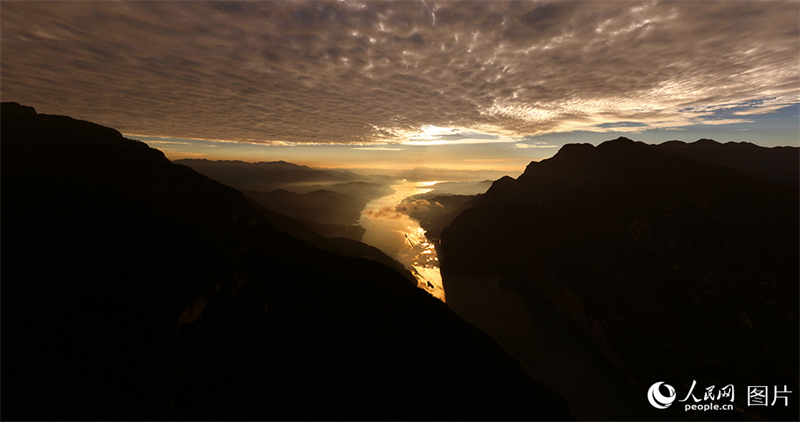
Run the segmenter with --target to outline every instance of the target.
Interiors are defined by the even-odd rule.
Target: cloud
[[[282,145],[315,144],[478,143],[557,132],[674,129],[700,124],[747,123],[746,117],[800,103],[798,3],[794,2],[374,2],[228,2],[4,2],[0,23],[2,99],[35,106],[39,112],[65,114],[117,128],[124,133]],[[441,128],[443,132],[414,138],[429,127]]]
[[[556,148],[560,146],[556,145],[552,145],[545,143],[541,142],[537,142],[532,144],[524,143],[517,143],[512,146],[515,148],[521,149],[538,148]]]
[[[476,144],[499,143],[503,143],[516,142],[511,139],[498,139],[476,138],[466,138],[464,139],[451,140],[445,139],[430,139],[410,140],[402,142],[403,144],[421,146],[444,145],[459,145]]]
[[[144,141],[148,144],[166,144],[185,145],[193,145],[195,144],[189,142],[171,141],[158,141],[146,140],[148,141]]]
[[[404,201],[394,206],[386,206],[376,210],[372,209],[366,210],[362,213],[368,216],[374,218],[400,219],[405,217],[405,216],[427,212],[433,208],[443,210],[443,206],[437,202],[432,202],[425,200],[415,200],[413,201]]]

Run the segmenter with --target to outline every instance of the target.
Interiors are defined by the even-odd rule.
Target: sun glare
[[[453,128],[441,127],[429,125],[425,125],[419,133],[410,137],[410,139],[439,139],[440,136],[454,134],[458,132],[458,128]]]

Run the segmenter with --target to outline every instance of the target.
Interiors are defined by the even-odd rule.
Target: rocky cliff
[[[634,383],[645,389],[655,382],[669,379],[685,393],[693,379],[703,385],[737,385],[736,408],[745,411],[747,385],[788,385],[792,391],[798,387],[798,192],[795,185],[771,182],[770,176],[747,174],[748,165],[735,169],[707,156],[702,161],[662,148],[622,138],[598,145],[565,145],[553,158],[531,163],[517,180],[507,177],[497,180],[476,206],[461,213],[441,235],[442,275],[449,295],[460,288],[449,275],[482,275],[501,278],[501,286],[544,301],[572,318]],[[790,407],[761,408],[761,417],[796,419],[796,399]],[[734,416],[708,413],[697,417],[726,419]],[[792,148],[778,155],[790,154],[796,162],[799,150]],[[760,163],[757,170],[771,167]]]
[[[162,153],[106,127],[61,116],[39,115],[31,108],[5,102],[0,109],[2,149],[2,408],[4,419],[499,419],[568,419],[567,405],[551,389],[526,377],[517,363],[490,338],[454,315],[448,308],[381,263],[321,250],[278,229],[239,192],[166,159]]]

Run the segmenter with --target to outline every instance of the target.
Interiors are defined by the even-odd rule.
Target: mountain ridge
[[[553,390],[533,380],[491,338],[461,320],[446,307],[393,270],[373,260],[343,256],[316,248],[274,227],[242,193],[169,160],[160,151],[121,136],[118,131],[63,116],[40,115],[17,104],[3,103],[0,112],[3,193],[2,392],[3,416],[8,419],[409,419],[414,418],[569,419],[568,406]],[[435,401],[419,399],[420,392],[435,394]]]
[[[724,165],[754,176],[764,181],[796,186],[800,183],[797,176],[800,166],[800,147],[780,146],[767,148],[759,146],[749,142],[731,142],[722,143],[709,139],[704,138],[692,143],[687,143],[680,141],[669,141],[656,145],[658,149],[683,155],[699,161]]]
[[[722,164],[704,162],[625,138],[599,144],[565,145],[553,158],[531,163],[520,177],[498,179],[474,207],[461,212],[441,234],[440,257],[444,282],[450,305],[462,287],[450,281],[463,276],[500,278],[500,289],[509,289],[547,303],[572,318],[640,389],[670,375],[678,384],[702,377],[710,384],[746,386],[756,382],[797,386],[797,367],[798,221],[798,190],[790,185],[769,182]],[[794,409],[765,409],[767,417],[786,418],[797,413]]]

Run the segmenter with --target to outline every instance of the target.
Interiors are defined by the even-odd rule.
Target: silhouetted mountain
[[[336,238],[341,237],[361,241],[366,232],[365,228],[357,224],[347,225],[337,224],[319,223],[315,221],[307,219],[299,219],[299,221],[314,231],[325,237],[332,238]]]
[[[729,142],[722,144],[710,139],[701,139],[692,143],[687,143],[680,141],[667,141],[655,147],[662,151],[676,153],[699,161],[727,166],[765,181],[797,186],[800,182],[800,150],[796,147],[778,147],[766,148],[745,142]]]
[[[254,190],[267,192],[294,184],[333,183],[342,183],[350,181],[345,173],[333,174],[329,172],[282,161],[249,163],[240,161],[214,161],[203,159],[182,159],[174,162],[185,165],[215,180],[240,190]]]
[[[365,230],[357,226],[360,217],[360,213],[369,201],[375,198],[391,194],[394,190],[384,185],[362,181],[362,177],[351,172],[323,171],[282,161],[270,162],[249,163],[238,161],[214,161],[193,159],[175,160],[175,163],[186,165],[215,180],[241,190],[250,197],[255,199],[267,208],[300,220],[305,220],[307,226],[327,237],[347,237],[359,241]]]
[[[323,190],[312,191],[302,195],[281,189],[277,189],[267,193],[256,191],[244,190],[245,195],[257,201],[269,209],[297,219],[306,219],[321,223],[346,225],[357,224],[360,218],[360,213],[368,202],[355,197],[339,193]]]
[[[790,400],[790,407],[747,408],[746,385],[788,386],[789,391],[798,391],[798,188],[769,183],[715,162],[757,171],[765,167],[732,162],[739,148],[756,149],[755,157],[767,156],[766,149],[748,145],[712,144],[703,162],[663,150],[678,150],[694,156],[694,144],[652,146],[622,138],[596,146],[567,144],[552,158],[531,163],[517,180],[507,177],[497,180],[473,208],[465,210],[442,232],[440,254],[443,278],[451,308],[469,287],[458,279],[500,280],[499,285],[544,301],[571,317],[630,379],[644,389],[658,381],[668,381],[685,395],[694,379],[699,387],[736,385],[735,405],[739,410],[777,419],[797,419],[797,400]],[[724,419],[740,416],[735,412],[707,412],[695,417]],[[718,157],[712,153],[716,149],[735,152]]]
[[[251,204],[266,217],[267,221],[276,228],[296,238],[304,241],[318,248],[345,256],[370,259],[384,264],[393,269],[402,275],[416,286],[417,281],[404,265],[396,260],[391,258],[379,249],[356,240],[342,236],[333,237],[325,236],[320,233],[320,226],[326,226],[309,220],[300,221],[266,208],[252,198],[248,198]],[[328,228],[323,227],[322,230],[333,230],[337,227],[347,227],[339,225],[330,224]],[[348,226],[363,229],[361,226]]]
[[[32,108],[4,102],[0,110],[2,149],[2,407],[4,419],[557,419],[569,417],[566,405],[551,389],[528,378],[494,340],[461,320],[442,304],[381,263],[326,252],[279,230],[241,193],[166,159],[163,154],[112,129],[66,117],[36,114]]]
[[[358,198],[366,203],[373,199],[394,193],[394,190],[383,184],[373,182],[371,178],[359,175],[349,171],[327,170],[321,170],[282,161],[249,163],[240,161],[217,161],[202,159],[181,159],[174,163],[186,165],[207,176],[222,183],[243,191],[249,190],[263,192],[270,192],[276,190],[285,190],[295,193],[305,194],[313,191],[324,190],[344,194]]]
[[[395,190],[385,185],[375,183],[359,181],[360,182],[355,182],[339,183],[326,186],[315,186],[314,189],[310,189],[307,191],[318,190],[325,190],[339,193],[358,198],[366,203],[374,199],[395,193]]]

